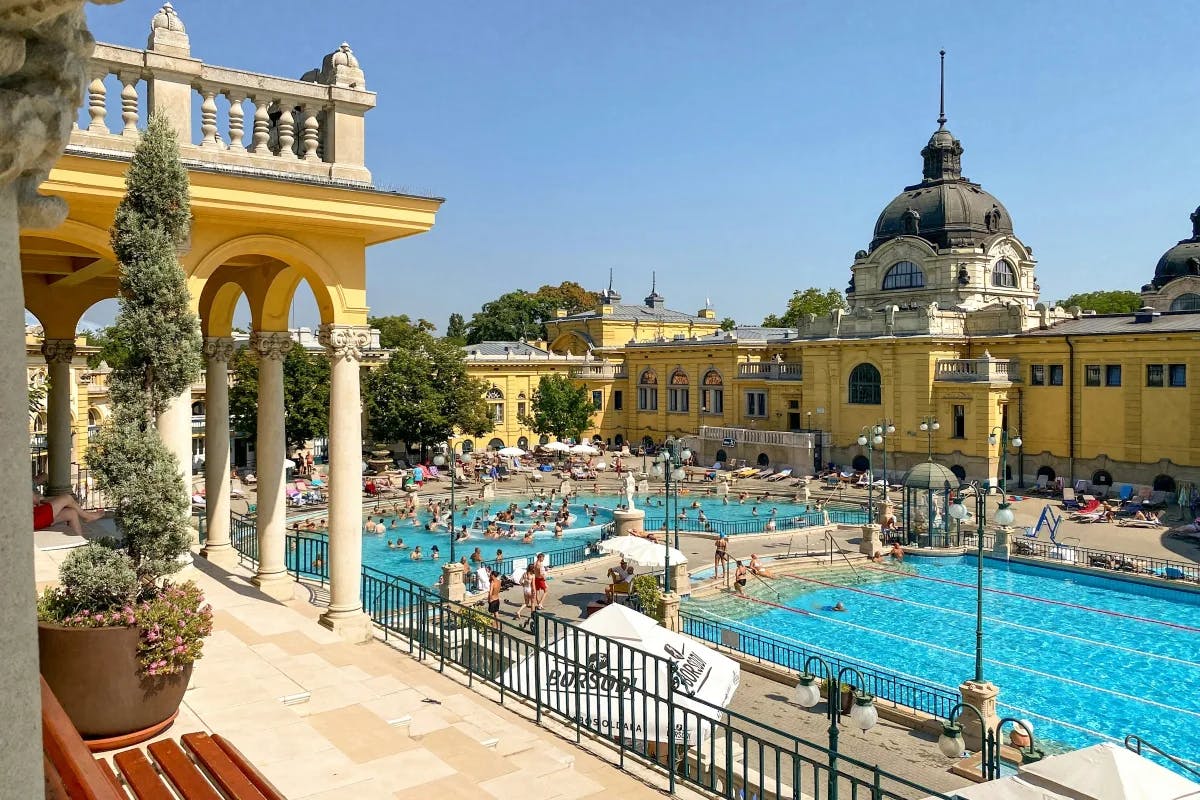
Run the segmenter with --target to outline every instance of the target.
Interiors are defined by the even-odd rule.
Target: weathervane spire
[[[652,270],[652,289],[651,294],[656,294],[656,271]]]
[[[613,289],[613,270],[610,266],[609,275],[608,288],[608,292],[611,296]]]
[[[944,66],[945,64],[945,49],[939,51],[940,61],[939,105],[939,118],[938,116],[939,129],[943,128],[946,122],[944,96],[945,74]]]

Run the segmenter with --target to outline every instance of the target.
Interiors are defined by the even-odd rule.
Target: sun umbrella
[[[602,552],[619,554],[626,559],[648,568],[663,568],[667,559],[672,566],[687,562],[687,558],[680,550],[668,547],[641,537],[625,535],[600,542],[599,547]]]
[[[557,452],[564,452],[570,450],[570,446],[562,442],[554,441],[540,446],[541,448],[548,451]]]
[[[588,444],[584,443],[580,443],[569,448],[572,454],[581,455],[595,455],[599,453],[599,450]]]
[[[500,455],[507,457],[517,457],[525,455],[525,451],[519,447],[511,446],[503,447],[498,451]]]
[[[286,469],[293,469],[296,467],[296,463],[290,459],[285,459],[283,463]]]

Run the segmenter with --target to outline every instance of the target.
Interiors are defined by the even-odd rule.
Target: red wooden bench
[[[116,770],[104,759],[92,755],[44,680],[42,686],[42,714],[46,799],[54,800],[287,800],[224,736],[201,733],[183,734],[180,743],[167,739],[150,743],[144,750],[137,748],[122,751],[111,757]]]

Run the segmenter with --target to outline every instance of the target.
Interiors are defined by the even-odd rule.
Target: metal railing
[[[663,517],[647,517],[644,522],[644,529],[651,532],[664,530],[664,523],[673,531],[677,526],[680,531],[732,535],[768,532],[767,523],[773,518],[766,514],[750,520],[726,521],[707,519],[703,522],[694,517],[667,520]],[[776,531],[781,532],[807,527],[814,527],[832,524],[862,525],[868,520],[865,511],[838,509],[829,509],[785,516],[778,515],[774,518]]]
[[[1067,540],[1057,543],[1041,541],[1024,536],[1018,530],[1009,534],[1009,544],[1011,555],[1021,557],[1032,557],[1059,564],[1067,564],[1129,574],[1200,583],[1200,564],[1079,546],[1076,542]],[[985,533],[983,539],[985,551],[994,548],[995,533]],[[964,531],[964,538],[973,541],[973,536]]]
[[[961,382],[1020,381],[1020,367],[1017,359],[1001,359],[988,357],[976,359],[938,359],[935,366],[935,381]]]
[[[1124,740],[1124,744],[1127,749],[1139,755],[1143,755],[1143,749],[1168,761],[1178,768],[1185,771],[1196,778],[1200,778],[1200,770],[1179,758],[1168,753],[1151,743],[1134,734],[1128,734]]]
[[[697,436],[703,440],[722,441],[728,439],[734,441],[737,445],[746,444],[759,444],[798,447],[805,447],[817,440],[818,433],[797,433],[782,431],[761,430],[753,428],[741,428],[717,426],[701,426]]]
[[[860,672],[866,681],[866,689],[875,695],[876,699],[888,701],[893,705],[917,710],[947,720],[955,705],[961,701],[961,695],[956,691],[912,678],[885,671],[864,662],[853,661],[726,622],[712,620],[680,609],[681,629],[687,634],[737,652],[747,657],[798,672],[802,671],[805,661],[814,655],[826,661],[837,671],[846,666],[852,667]]]
[[[574,728],[578,742],[586,735],[611,744],[616,765],[623,769],[630,758],[665,775],[671,792],[681,783],[729,800],[753,797],[776,800],[829,797],[831,789],[853,800],[911,800],[948,797],[869,764],[692,696],[699,674],[685,652],[673,660],[588,631],[552,615],[536,612],[528,629],[497,621],[481,611],[444,600],[432,589],[370,567],[362,567],[361,588],[362,607],[388,640],[398,639],[417,660],[436,659],[439,671],[453,665],[464,671],[469,685],[479,681],[498,690],[502,704],[509,697],[531,707],[538,723],[549,717]],[[311,574],[304,564],[311,552],[327,563],[325,538],[288,534],[289,571],[296,576]],[[259,542],[253,520],[233,513],[234,545],[243,557],[254,560]],[[328,572],[309,563],[312,573],[324,578]]]

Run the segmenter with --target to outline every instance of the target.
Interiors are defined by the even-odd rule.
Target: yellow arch
[[[222,265],[239,256],[248,255],[266,255],[282,261],[292,269],[283,271],[273,279],[263,299],[263,319],[278,318],[286,320],[286,311],[280,315],[278,307],[290,307],[291,293],[301,278],[307,279],[316,299],[322,323],[359,322],[358,316],[365,317],[365,309],[357,314],[348,306],[337,271],[321,254],[294,239],[268,234],[251,234],[224,242],[214,247],[197,262],[190,275],[192,281],[207,281]],[[296,275],[281,276],[295,271]]]
[[[205,282],[199,304],[199,312],[202,335],[208,337],[228,337],[232,334],[233,318],[238,300],[245,293],[242,287],[233,279],[224,281],[214,278]]]

